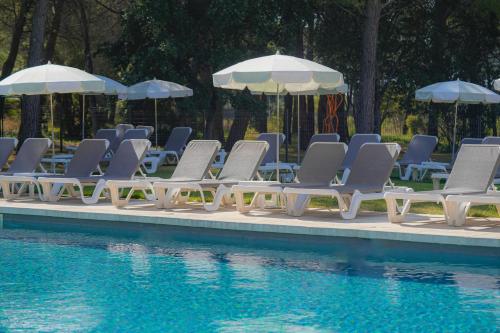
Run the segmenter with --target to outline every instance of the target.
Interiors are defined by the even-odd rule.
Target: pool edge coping
[[[474,236],[448,235],[381,230],[367,230],[345,227],[346,228],[297,225],[282,225],[253,222],[220,221],[203,218],[197,219],[179,216],[156,216],[125,214],[117,214],[110,212],[86,212],[40,208],[9,207],[1,206],[0,215],[7,215],[41,216],[46,217],[86,220],[103,220],[111,222],[119,222],[173,226],[227,230],[246,232],[258,232],[314,236],[335,237],[347,237],[398,241],[450,245],[500,248],[500,239]]]

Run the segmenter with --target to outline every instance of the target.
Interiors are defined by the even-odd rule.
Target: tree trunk
[[[222,143],[224,143],[223,120],[223,115],[222,104],[216,92],[212,90],[212,96],[210,101],[210,105],[209,109],[205,113],[205,123],[203,136],[205,139],[218,140]]]
[[[449,65],[443,55],[446,48],[447,38],[447,20],[450,14],[450,8],[452,8],[455,3],[451,0],[435,0],[432,17],[431,34],[431,47],[430,51],[431,59],[429,69],[429,77],[432,83],[433,82],[445,81],[449,79],[446,69]],[[428,121],[428,134],[438,136],[438,126],[439,112],[440,108],[429,108]]]
[[[363,32],[362,39],[362,53],[361,62],[360,87],[358,101],[359,105],[356,120],[356,132],[361,133],[372,133],[374,129],[374,116],[375,94],[376,67],[377,63],[377,43],[379,24],[382,7],[381,0],[365,0]]]
[[[306,149],[308,144],[307,137],[307,111],[306,96],[299,96],[298,108],[298,112],[300,112],[299,116],[298,116],[301,127],[300,128],[300,149],[302,150]]]
[[[321,95],[319,99],[318,108],[318,117],[317,115],[318,121],[318,131],[319,133],[323,133],[325,132],[324,123],[326,117],[327,109],[327,96],[325,95]]]
[[[48,5],[48,0],[37,0],[33,15],[27,66],[30,67],[41,65],[44,57],[44,42]],[[22,143],[26,138],[39,136],[41,133],[40,123],[41,119],[40,96],[24,96],[22,101],[21,124],[19,134],[19,142]]]
[[[265,102],[266,106],[266,107],[262,112],[258,112],[255,117],[256,127],[257,132],[261,133],[265,133],[268,132],[267,121],[267,113],[268,107],[267,98],[264,94],[258,97],[260,100]]]
[[[53,61],[55,49],[61,23],[63,6],[65,1],[63,0],[54,0],[54,14],[51,26],[48,34],[46,46],[45,51],[45,61]]]
[[[22,0],[20,9],[19,13],[16,19],[11,33],[12,35],[10,43],[9,51],[6,59],[2,66],[2,71],[0,77],[0,81],[12,73],[16,61],[20,43],[26,21],[27,14],[32,4],[32,0]],[[4,135],[3,130],[4,108],[5,102],[5,98],[2,96],[0,96],[0,115],[1,119],[0,134],[2,136]]]
[[[79,0],[80,14],[82,34],[84,46],[84,67],[86,72],[92,73],[94,72],[93,63],[90,40],[89,28],[89,24],[87,12],[85,5],[84,0]],[[87,99],[88,103],[85,103],[87,110],[85,110],[85,114],[90,113],[91,117],[91,122],[92,132],[95,136],[95,134],[100,127],[97,115],[96,101],[95,96],[88,96]]]
[[[285,133],[287,137],[286,138],[287,142],[290,144],[292,140],[291,139],[293,130],[292,123],[293,102],[293,98],[291,95],[287,95],[285,96],[284,97],[284,114],[283,129],[283,133]]]
[[[301,103],[301,133],[302,131],[301,140],[301,149],[306,150],[311,138],[314,133],[314,96],[307,96],[304,99],[304,103],[307,98],[307,103],[303,109]]]
[[[235,116],[232,124],[230,130],[229,134],[224,147],[226,151],[230,151],[235,143],[239,140],[244,138],[247,130],[250,119],[250,113],[248,110],[244,110],[239,108],[235,110]]]

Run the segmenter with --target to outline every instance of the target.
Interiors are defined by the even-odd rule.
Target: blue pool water
[[[25,221],[9,219],[0,230],[0,332],[428,332],[498,332],[500,319],[500,252],[494,249],[462,249],[446,246],[434,246],[366,240],[293,237],[211,232],[195,229],[180,229],[95,223],[84,223]]]

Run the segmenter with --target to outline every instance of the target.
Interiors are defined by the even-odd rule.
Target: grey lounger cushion
[[[42,138],[27,138],[24,142],[18,152],[14,160],[8,170],[2,174],[6,175],[10,175],[16,173],[31,173],[35,171],[39,165],[42,158],[49,148],[51,143],[50,139]]]
[[[408,146],[408,149],[399,162],[400,165],[405,166],[411,164],[420,164],[423,162],[429,161],[434,150],[438,142],[438,138],[434,136],[424,135],[414,135]]]

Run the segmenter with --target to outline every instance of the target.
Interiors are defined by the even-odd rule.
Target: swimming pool
[[[500,254],[498,249],[471,248],[464,250],[456,247],[336,238],[314,238],[215,231],[100,222],[38,221],[8,218],[0,231],[0,331],[91,332],[422,332],[497,332],[500,320]]]

